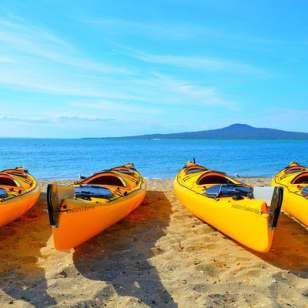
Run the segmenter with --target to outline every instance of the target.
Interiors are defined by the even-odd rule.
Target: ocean
[[[134,162],[136,168],[147,178],[173,178],[185,163],[194,157],[196,162],[214,170],[225,172],[231,176],[236,174],[246,177],[271,177],[291,161],[295,161],[308,166],[308,141],[272,140],[149,140],[131,139],[127,140],[119,139],[37,139],[1,138],[0,143],[0,170],[24,165],[37,179],[76,179],[81,175],[88,176],[98,171],[130,162]]]

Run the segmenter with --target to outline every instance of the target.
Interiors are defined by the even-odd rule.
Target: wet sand
[[[271,251],[265,254],[258,254],[243,247],[195,217],[177,201],[172,189],[172,180],[148,180],[148,192],[144,203],[128,217],[77,248],[59,252],[54,249],[46,209],[46,182],[41,183],[42,191],[41,198],[37,205],[22,218],[0,229],[0,307],[156,307],[308,307],[308,231],[285,215],[281,215]],[[270,178],[248,178],[239,180],[251,185],[269,185]]]

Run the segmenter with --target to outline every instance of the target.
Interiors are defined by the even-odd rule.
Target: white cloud
[[[21,89],[28,91],[58,95],[80,96],[93,97],[123,99],[138,99],[133,95],[120,91],[113,90],[108,84],[112,79],[110,76],[109,81],[102,80],[101,77],[93,77],[90,75],[86,74],[82,76],[69,71],[62,67],[51,67],[38,65],[30,60],[28,62],[22,63],[5,63],[0,66],[0,84],[6,85],[18,90]]]
[[[28,91],[46,93],[56,95],[64,95],[69,96],[95,98],[100,100],[91,106],[96,109],[113,110],[121,110],[133,113],[152,113],[156,114],[168,104],[210,105],[223,106],[233,106],[235,102],[230,102],[222,98],[216,88],[210,85],[197,84],[193,81],[176,79],[170,76],[159,74],[148,74],[148,77],[141,76],[132,78],[128,77],[124,81],[116,78],[100,76],[93,76],[86,75],[81,78],[61,68],[38,67],[30,62],[22,66],[9,64],[0,66],[0,84],[4,84],[16,90],[20,89]]]
[[[233,109],[236,107],[236,103],[232,101],[225,99],[220,95],[215,87],[207,85],[197,84],[190,81],[176,79],[170,76],[164,74],[156,73],[152,80],[153,88],[155,88],[160,92],[161,102],[167,102],[170,104],[178,104],[190,106],[212,106],[225,107]]]
[[[74,114],[59,114],[61,115],[56,115],[54,116],[54,120],[59,121],[63,120],[82,121],[97,122],[101,122],[114,121],[114,119],[97,116],[91,115],[82,115],[82,116]]]
[[[286,40],[270,37],[259,37],[248,33],[244,28],[242,32],[235,33],[219,27],[213,28],[208,27],[203,24],[193,23],[168,23],[159,20],[152,22],[148,20],[142,21],[114,18],[90,18],[81,20],[81,22],[94,25],[106,30],[107,34],[113,34],[117,32],[121,34],[141,34],[149,38],[149,36],[160,39],[165,38],[172,40],[193,40],[197,38],[200,39],[215,39],[219,41],[227,41],[231,44],[236,44],[237,49],[246,49],[250,45],[258,48],[263,47],[276,45],[280,46],[293,45],[307,45],[307,40],[304,38],[301,40],[296,41]]]
[[[127,51],[127,55],[148,63],[160,64],[179,67],[201,71],[207,70],[208,71],[219,71],[235,73],[235,74],[242,73],[246,73],[263,76],[270,76],[270,74],[263,69],[247,64],[236,61],[226,59],[206,57],[192,56],[168,55],[157,54],[153,54],[127,47],[122,46],[122,50]]]
[[[114,121],[114,119],[107,118],[98,116],[88,115],[82,115],[82,116],[74,114],[58,114],[45,116],[45,115],[34,116],[30,116],[26,115],[22,116],[8,115],[0,114],[0,120],[3,121],[13,122],[26,123],[38,123],[45,124],[63,121],[74,121],[81,122],[85,121],[90,122],[101,122]]]
[[[182,40],[191,39],[195,38],[196,36],[203,35],[208,33],[208,31],[205,27],[201,27],[182,24],[183,25],[174,25],[159,23],[152,23],[148,21],[135,21],[119,19],[93,19],[83,20],[82,22],[95,25],[104,28],[108,29],[108,34],[118,32],[122,34],[124,32],[127,34],[137,33],[158,38],[161,39],[162,37],[170,39]]]
[[[69,43],[65,41],[41,27],[36,27],[29,25],[22,24],[20,21],[16,22],[9,21],[4,19],[0,19],[0,43],[3,44],[0,53],[0,55],[6,51],[14,54],[14,56],[18,58],[26,55],[37,56],[43,59],[66,65],[91,71],[103,72],[110,74],[127,74],[132,72],[125,68],[91,60],[81,55],[80,51],[75,48]]]
[[[93,110],[94,109],[102,111],[107,111],[116,114],[123,114],[124,112],[124,117],[126,117],[127,113],[142,114],[148,114],[152,115],[161,113],[159,112],[161,111],[157,108],[153,108],[148,106],[133,105],[128,102],[125,104],[109,101],[98,101],[94,102],[76,102],[70,103],[71,106],[85,108]]]

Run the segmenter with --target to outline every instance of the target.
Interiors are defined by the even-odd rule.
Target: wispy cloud
[[[16,90],[23,90],[56,95],[61,95],[87,97],[93,97],[111,99],[138,99],[134,95],[113,89],[113,87],[109,86],[112,80],[111,76],[107,80],[101,76],[91,76],[89,73],[82,76],[75,74],[64,67],[59,67],[47,65],[44,66],[29,59],[27,62],[7,62],[0,66],[0,84],[9,86]],[[115,80],[118,86],[121,84]]]
[[[54,116],[54,120],[59,121],[65,120],[74,121],[81,121],[98,122],[102,122],[113,121],[116,119],[107,118],[98,116],[88,115],[82,115],[82,116],[74,114],[59,114],[61,115],[56,115]]]
[[[13,122],[26,123],[46,124],[51,123],[63,121],[73,122],[71,121],[80,122],[101,122],[114,121],[114,119],[106,118],[98,116],[88,115],[84,115],[82,116],[74,114],[59,114],[46,116],[44,115],[34,116],[30,116],[26,115],[21,117],[22,116],[8,115],[0,114],[0,120],[3,121]]]
[[[121,67],[108,64],[98,61],[94,61],[83,56],[80,51],[73,47],[70,43],[63,40],[56,35],[48,31],[41,27],[37,27],[27,24],[22,24],[19,19],[18,21],[9,21],[4,19],[0,19],[0,43],[4,44],[0,54],[6,50],[13,54],[17,58],[23,55],[37,56],[50,61],[86,70],[102,72],[110,74],[127,74],[131,72],[128,69]]]
[[[241,73],[245,73],[263,76],[270,76],[271,74],[264,69],[248,64],[233,60],[218,58],[207,57],[193,56],[171,55],[157,54],[153,54],[127,47],[122,46],[123,51],[129,56],[148,63],[168,65],[169,66],[173,66],[201,71],[207,70],[208,71],[218,71],[235,73],[236,74]]]
[[[290,45],[307,45],[307,40],[304,38],[299,41],[285,40],[277,38],[256,36],[249,33],[244,29],[240,32],[235,33],[234,31],[217,27],[215,28],[196,23],[175,23],[156,20],[151,22],[147,20],[146,21],[138,20],[140,21],[115,18],[90,18],[86,19],[82,19],[81,22],[94,25],[109,31],[106,33],[117,33],[121,34],[125,33],[131,35],[140,34],[148,37],[152,37],[160,39],[165,38],[173,40],[193,40],[197,38],[201,39],[212,39],[220,41],[226,41],[241,44],[237,44],[237,49],[245,49],[249,47],[247,45],[259,46],[263,45],[263,47],[277,45],[281,46]]]
[[[109,101],[100,101],[92,102],[86,101],[88,102],[73,102],[69,104],[73,107],[92,109],[97,110],[101,112],[103,111],[107,111],[119,115],[119,113],[123,114],[124,112],[124,117],[126,117],[128,111],[128,113],[153,115],[155,114],[159,114],[161,111],[157,108],[155,108],[143,105],[144,106],[128,104],[122,104],[117,102]]]
[[[42,68],[28,63],[22,66],[18,65],[4,65],[0,66],[0,84],[4,84],[13,88],[44,93],[69,96],[95,98],[99,100],[93,103],[87,101],[88,107],[104,110],[121,110],[133,113],[157,114],[159,109],[165,109],[166,104],[212,105],[221,106],[233,106],[234,102],[223,99],[216,88],[210,85],[198,84],[192,81],[186,80],[181,80],[165,74],[156,73],[148,74],[147,78],[140,76],[132,78],[126,77],[125,82],[116,78],[106,77],[90,77],[84,76],[80,78],[60,68],[55,70],[47,67]]]
[[[169,96],[174,103],[181,104],[187,104],[187,102],[189,106],[210,106],[225,107],[233,109],[236,108],[236,103],[232,101],[222,98],[215,87],[208,86],[204,85],[198,85],[188,81],[181,80],[175,79],[167,75],[156,73],[156,81],[161,89],[165,89],[166,95],[167,100]]]
[[[152,23],[148,21],[137,21],[118,19],[115,18],[111,19],[91,19],[83,20],[82,22],[102,27],[107,28],[109,33],[113,33],[118,32],[122,34],[124,33],[133,34],[137,33],[152,37],[155,37],[161,39],[162,37],[176,39],[174,40],[192,39],[200,35],[204,35],[208,33],[208,29],[201,27],[182,24],[174,25],[159,23]]]

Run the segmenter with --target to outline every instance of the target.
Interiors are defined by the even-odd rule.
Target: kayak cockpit
[[[308,172],[304,172],[295,177],[291,183],[292,184],[308,184]]]
[[[7,186],[14,187],[18,187],[21,185],[15,180],[14,179],[14,178],[8,174],[2,173],[0,175],[0,186]]]
[[[21,194],[24,190],[25,189],[18,180],[14,177],[8,174],[4,173],[0,173],[0,200],[3,201],[11,197],[17,196]]]
[[[227,177],[223,174],[218,172],[207,172],[203,174],[202,174],[196,182],[199,185],[218,184],[234,184],[234,182],[232,181]]]
[[[101,185],[115,186],[120,187],[126,187],[127,185],[126,181],[120,176],[115,173],[109,172],[102,172],[104,173],[97,174],[93,176],[82,181],[81,184]]]

